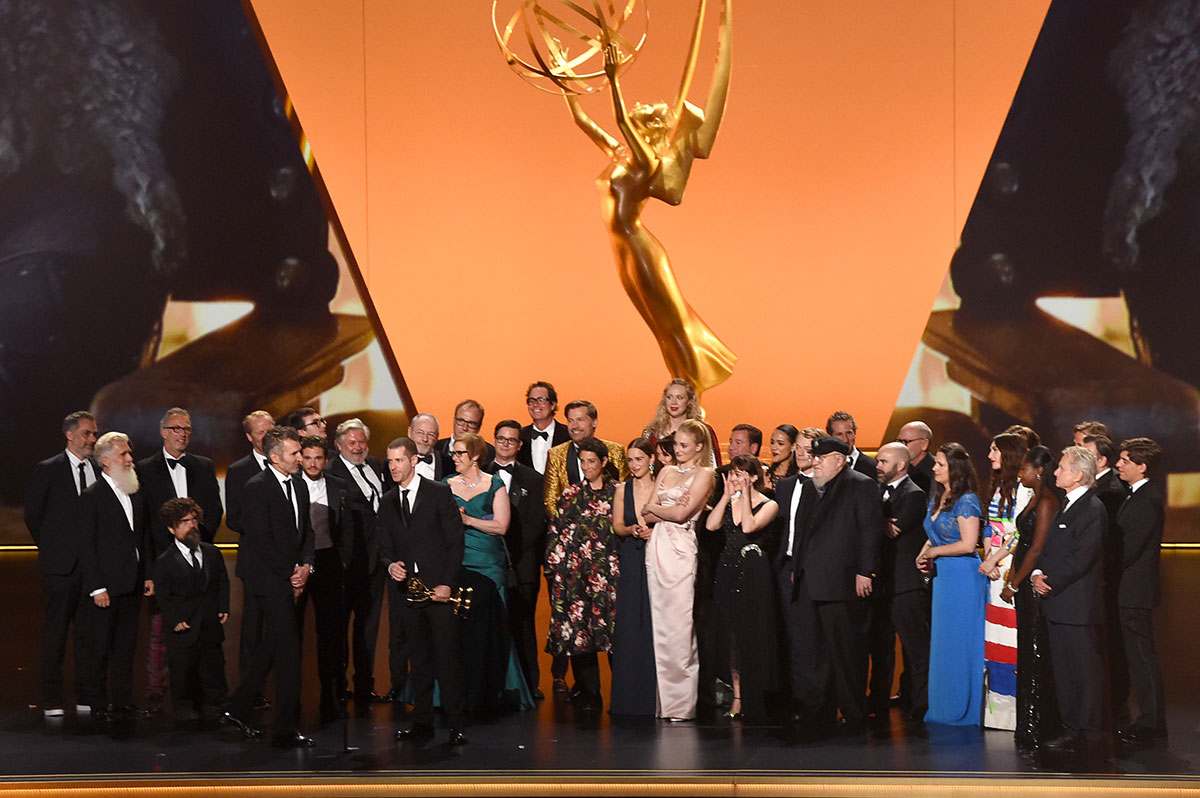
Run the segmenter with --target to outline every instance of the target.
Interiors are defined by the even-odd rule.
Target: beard
[[[821,477],[814,474],[812,480],[816,488],[820,490],[823,490],[826,484],[829,482],[830,478],[828,477]]]
[[[183,541],[188,548],[194,552],[199,548],[200,540],[199,529],[193,529],[186,533],[183,539]]]
[[[115,469],[108,475],[124,493],[131,495],[137,493],[139,489],[139,482],[136,472],[133,467]]]

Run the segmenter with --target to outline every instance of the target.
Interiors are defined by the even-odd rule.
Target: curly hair
[[[665,385],[652,421],[645,427],[643,435],[647,437],[661,438],[670,433],[669,418],[666,406],[667,393],[672,387],[681,386],[686,390],[687,402],[684,414],[684,419],[702,421],[703,417],[694,388],[685,378],[674,378]]]

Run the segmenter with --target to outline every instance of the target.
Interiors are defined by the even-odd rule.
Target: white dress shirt
[[[414,473],[407,486],[397,485],[401,505],[402,507],[406,498],[408,507],[410,514],[415,505],[415,501],[422,479],[421,475]],[[408,563],[406,570],[413,575],[418,574],[418,567],[416,562]],[[390,566],[391,562],[386,564]]]
[[[293,511],[293,519],[296,525],[296,529],[299,530],[301,525],[295,485],[291,485],[291,489],[289,492],[288,485],[292,478],[273,467],[269,469],[271,473],[277,481],[286,498],[290,494]]]
[[[75,456],[68,448],[65,452],[71,466],[72,479],[75,484],[77,494],[81,493],[78,477],[80,464],[85,464],[84,474],[85,488],[94,484],[97,478],[97,471],[95,466],[90,460],[83,460]]]
[[[510,463],[503,463],[495,462],[495,466],[497,467],[496,474],[503,480],[506,490],[511,493],[511,484],[513,475],[506,470],[501,469],[500,466],[505,465],[511,465],[515,468],[515,460]]]
[[[796,517],[801,496],[805,486],[805,481],[797,480],[796,488],[792,494],[788,519],[788,538],[786,552],[788,557],[793,556],[793,549],[794,545]]]
[[[1148,478],[1144,478],[1130,485],[1130,494],[1134,493],[1141,487],[1148,482]]]
[[[122,490],[108,474],[102,472],[102,476],[112,489],[116,495],[124,511],[131,533],[134,527],[132,502],[130,496]],[[90,592],[89,595],[93,597],[101,593],[107,593],[107,587],[102,587]],[[140,562],[140,554],[135,543],[134,547],[135,559]]]
[[[547,434],[546,440],[534,436],[530,442],[530,451],[533,467],[541,474],[545,473],[546,465],[549,451],[552,446],[556,428],[556,421],[552,419],[547,427],[543,430],[538,430],[535,424],[532,429]]]
[[[382,484],[378,475],[374,471],[370,464],[366,462],[357,465],[350,462],[344,455],[339,455],[351,474],[360,491],[371,500],[373,510],[378,511],[379,502],[382,492]]]
[[[1087,486],[1080,486],[1065,494],[1066,501],[1060,513],[1064,513],[1071,507],[1073,503],[1086,493],[1090,488]],[[1041,575],[1045,576],[1045,572],[1039,568],[1034,570],[1031,574],[1031,576]]]
[[[199,546],[193,551],[184,543],[175,537],[174,541],[176,546],[183,556],[186,563],[194,568],[202,567],[202,553]]]
[[[435,474],[436,476],[434,461],[439,455],[435,452],[431,452],[431,461],[427,463],[421,460],[418,461],[415,467],[415,473],[419,476],[432,481],[436,481]]]
[[[183,455],[178,458],[173,457],[164,447],[163,454],[169,475],[174,486],[176,498],[188,497],[187,486],[187,479],[186,470],[180,461]],[[178,464],[171,468],[170,460],[176,460]]]
[[[322,476],[315,480],[312,479],[305,474],[304,482],[308,490],[310,502],[310,505],[319,504],[329,507],[328,498],[327,481]]]

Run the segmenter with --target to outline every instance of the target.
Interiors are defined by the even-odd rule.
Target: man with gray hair
[[[128,437],[120,432],[107,432],[96,441],[95,454],[103,474],[80,496],[79,517],[80,555],[83,566],[86,615],[88,696],[93,715],[99,718],[144,718],[151,714],[134,705],[132,694],[134,652],[136,648],[141,597],[153,595],[148,521]]]
[[[335,429],[335,445],[339,455],[330,459],[325,471],[345,481],[343,535],[351,537],[348,543],[349,558],[345,565],[345,591],[346,623],[353,614],[352,635],[353,695],[360,710],[372,703],[384,700],[374,689],[374,662],[386,577],[386,573],[379,560],[376,539],[376,518],[381,497],[391,486],[391,479],[384,476],[382,464],[368,454],[370,430],[358,417],[341,421]],[[403,672],[400,682],[393,682],[392,687],[398,690],[403,685]]]
[[[435,450],[438,440],[439,422],[434,415],[427,413],[420,413],[411,420],[407,435],[417,447],[416,473],[423,478],[440,482],[447,473],[444,462],[437,455]]]
[[[1051,525],[1049,536],[1031,580],[1034,591],[1044,600],[1052,664],[1064,733],[1045,744],[1050,750],[1095,751],[1102,741],[1105,679],[1101,644],[1104,619],[1102,565],[1102,551],[1109,515],[1093,489],[1097,466],[1096,455],[1080,445],[1064,449],[1055,474],[1056,484],[1067,496]]]

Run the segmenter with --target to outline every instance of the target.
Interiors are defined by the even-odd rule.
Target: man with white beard
[[[101,478],[85,490],[80,497],[80,555],[84,572],[84,591],[91,599],[85,602],[84,632],[86,643],[87,703],[91,704],[93,716],[103,719],[148,717],[150,713],[134,705],[132,695],[132,673],[142,596],[152,596],[154,591],[149,562],[149,526],[128,437],[120,432],[107,432],[96,441],[95,456],[102,468]]]

